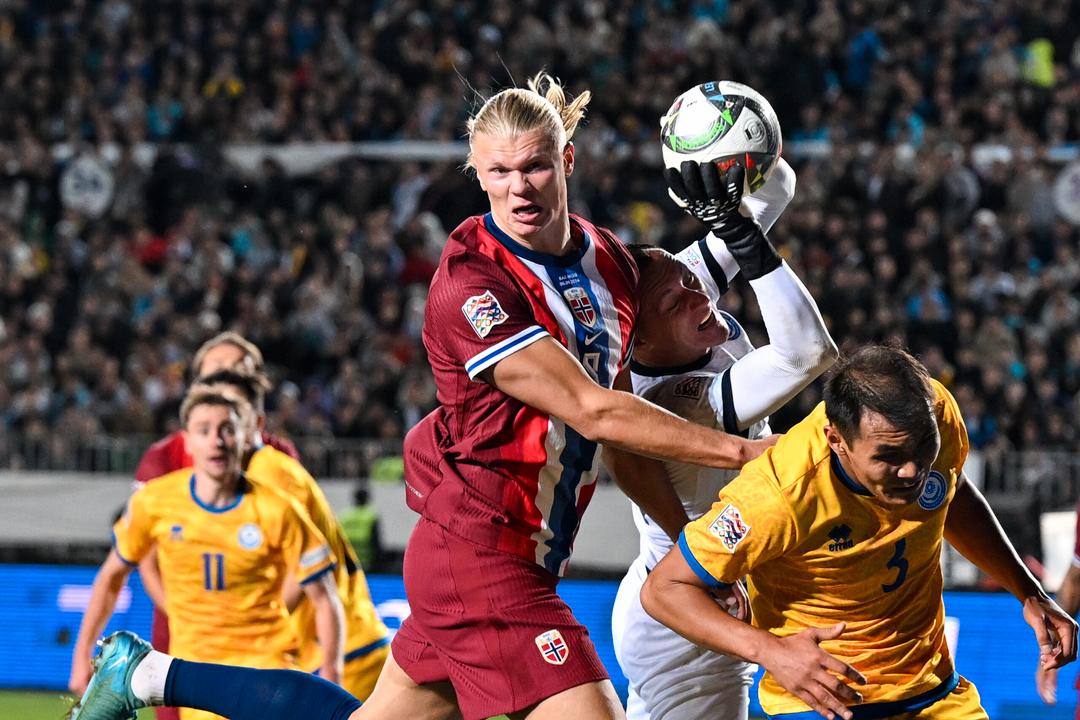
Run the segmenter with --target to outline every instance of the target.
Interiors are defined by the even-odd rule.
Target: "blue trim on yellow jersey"
[[[121,561],[130,567],[137,567],[139,563],[126,559],[120,552],[118,548],[115,532],[111,532],[112,549]]]
[[[309,584],[320,578],[326,574],[335,570],[336,568],[336,563],[329,564],[330,565],[305,579],[299,583],[301,586]]]
[[[694,572],[708,587],[721,588],[731,587],[731,584],[725,583],[713,577],[703,565],[695,557],[686,540],[685,533],[681,531],[678,542],[678,546],[687,562],[687,563]]]
[[[836,453],[830,450],[832,467],[835,473],[842,483],[850,490],[858,495],[867,496],[872,496],[872,493],[859,483],[849,476],[842,466]]]
[[[219,514],[224,513],[236,508],[240,504],[244,497],[246,484],[242,477],[238,489],[237,497],[229,505],[218,507],[208,505],[199,499],[195,491],[195,474],[193,473],[190,479],[189,486],[190,494],[194,502],[202,509],[212,513]]]
[[[565,255],[557,256],[535,251],[524,246],[512,238],[496,224],[493,215],[489,212],[483,217],[484,228],[513,254],[526,260],[550,267],[569,267],[579,262],[584,256],[590,244],[589,234],[580,227],[582,240],[580,247]],[[576,225],[572,218],[570,223]]]
[[[955,670],[951,676],[935,688],[912,697],[901,700],[852,706],[847,707],[853,714],[852,720],[879,720],[901,714],[919,711],[937,702],[953,691],[958,685],[960,677]],[[820,720],[821,716],[816,711],[767,715],[770,720]]]
[[[354,660],[367,656],[372,652],[382,647],[389,645],[391,641],[390,636],[385,637],[348,652],[344,656],[344,663],[348,663]]]

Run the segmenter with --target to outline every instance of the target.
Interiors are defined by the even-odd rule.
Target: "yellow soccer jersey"
[[[195,495],[192,471],[185,468],[143,485],[131,498],[125,514],[114,526],[114,549],[123,560],[134,565],[156,546],[166,597],[166,611],[170,621],[170,653],[186,659],[248,665],[255,667],[288,668],[297,665],[298,641],[282,599],[282,584],[291,570],[301,582],[309,582],[333,569],[333,557],[322,534],[315,527],[298,504],[278,491],[250,480],[232,505],[218,508],[204,505]]]
[[[305,508],[315,525],[326,538],[337,563],[335,576],[345,615],[346,635],[344,651],[346,662],[358,660],[371,652],[389,644],[389,632],[375,610],[366,581],[355,554],[318,483],[297,460],[272,447],[264,445],[253,454],[246,469],[250,476],[279,489],[295,499]],[[315,634],[314,613],[310,602],[302,601],[293,614],[293,620],[301,640],[301,668],[314,671],[321,663],[321,654]]]
[[[820,643],[823,649],[862,672],[869,684],[857,687],[867,703],[888,703],[947,693],[956,680],[944,635],[944,612],[939,558],[945,520],[968,449],[967,435],[957,403],[945,388],[934,381],[941,448],[921,497],[909,506],[887,510],[845,474],[831,453],[822,430],[828,423],[822,403],[765,454],[745,466],[739,476],[724,488],[709,513],[688,525],[678,541],[685,559],[702,579],[716,586],[749,575],[753,624],[783,637],[810,627],[825,628],[843,620],[848,625],[840,638]],[[758,690],[761,703],[768,715],[781,717],[809,710],[766,673]]]

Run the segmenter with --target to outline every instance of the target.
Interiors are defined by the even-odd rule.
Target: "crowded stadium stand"
[[[1023,556],[1041,573],[1047,559],[1045,513],[1072,509],[1080,492],[1080,40],[1077,0],[758,0],[584,0],[397,0],[390,2],[210,0],[11,0],[0,4],[0,441],[0,489],[74,470],[66,482],[109,481],[116,494],[149,443],[175,430],[195,348],[219,331],[236,330],[262,348],[274,387],[268,399],[267,430],[293,440],[315,477],[349,481],[375,474],[398,482],[402,435],[436,405],[435,387],[420,338],[426,293],[447,235],[464,217],[486,210],[485,197],[464,168],[464,121],[484,96],[546,68],[572,92],[589,88],[594,98],[575,141],[582,163],[571,179],[571,207],[624,239],[679,249],[701,236],[701,226],[671,203],[661,173],[658,118],[681,90],[708,79],[731,77],[769,97],[784,129],[784,155],[799,176],[795,198],[769,237],[815,298],[841,351],[872,340],[908,346],[958,399],[974,450],[970,466]],[[736,283],[723,301],[759,342],[764,336],[760,314],[746,283]],[[820,401],[820,382],[773,415],[772,429],[782,432]],[[953,586],[979,587],[978,574],[956,570]],[[50,686],[20,675],[17,682],[0,672],[0,685]],[[375,493],[380,503],[401,502],[397,485]],[[328,494],[347,506],[345,485]],[[625,510],[612,487],[611,514]],[[587,568],[616,578],[621,567]],[[1069,561],[1055,560],[1058,579]]]

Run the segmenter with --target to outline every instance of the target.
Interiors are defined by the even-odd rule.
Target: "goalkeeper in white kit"
[[[766,184],[753,195],[742,198],[744,171],[737,164],[721,176],[714,164],[683,163],[680,171],[666,170],[673,197],[686,211],[711,227],[710,235],[674,256],[658,248],[632,247],[641,273],[640,308],[632,368],[633,392],[693,422],[754,438],[770,434],[767,415],[783,405],[833,363],[838,353],[812,297],[765,237],[794,194],[795,172],[781,158]],[[630,720],[692,720],[709,717],[737,720],[748,716],[749,689],[756,666],[700,648],[650,617],[641,606],[639,592],[650,569],[670,550],[683,522],[703,515],[737,471],[719,470],[665,461],[664,467],[681,501],[686,518],[654,520],[633,505],[633,515],[640,534],[640,553],[621,583],[613,611],[613,633],[616,656],[630,683],[627,713]],[[748,280],[759,304],[770,343],[756,350],[735,318],[717,308],[717,302],[739,272]],[[739,613],[746,613],[745,589],[735,587],[729,602],[738,601]]]

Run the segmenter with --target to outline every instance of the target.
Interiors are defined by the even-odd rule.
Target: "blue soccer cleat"
[[[138,709],[146,707],[145,703],[134,696],[131,690],[131,676],[136,666],[152,649],[151,645],[133,633],[120,630],[101,641],[101,652],[92,660],[93,675],[82,698],[72,709],[68,717],[72,720],[135,720]]]

